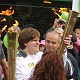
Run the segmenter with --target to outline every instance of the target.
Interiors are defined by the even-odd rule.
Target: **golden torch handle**
[[[64,50],[66,46],[64,43],[64,40],[66,36],[71,35],[72,32],[78,17],[78,14],[80,13],[70,10],[69,13],[66,25],[65,26],[63,37],[61,41],[61,43],[60,47],[58,51],[58,53],[60,56],[61,58],[62,56],[62,55],[64,52]]]
[[[8,59],[9,73],[9,78],[8,76],[9,79],[7,80],[15,80],[15,74],[16,60],[17,48],[18,38],[18,34],[16,33],[7,33],[7,37],[8,47]]]

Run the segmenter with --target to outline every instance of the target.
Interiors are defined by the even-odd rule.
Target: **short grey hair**
[[[61,41],[61,37],[59,33],[57,31],[53,30],[54,31],[49,31],[46,35],[47,37],[48,33],[54,33],[59,35],[59,44]],[[46,37],[45,38],[46,40]]]

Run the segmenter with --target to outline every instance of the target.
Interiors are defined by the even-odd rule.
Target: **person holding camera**
[[[64,19],[60,18],[59,19],[55,19],[54,22],[53,26],[49,29],[47,31],[43,36],[43,39],[45,39],[47,33],[54,30],[56,28],[63,28],[64,29],[66,22]],[[75,36],[74,32],[71,33],[72,37],[71,40],[72,42],[76,42],[77,41],[77,37]]]

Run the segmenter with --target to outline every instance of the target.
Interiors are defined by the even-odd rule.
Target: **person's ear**
[[[61,42],[59,42],[58,49],[60,46]]]
[[[27,46],[27,43],[24,43],[25,46]]]

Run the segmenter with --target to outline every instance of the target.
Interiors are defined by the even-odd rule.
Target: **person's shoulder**
[[[43,51],[40,51],[35,54],[39,55],[43,55],[44,54]]]
[[[68,52],[67,57],[71,60],[72,64],[77,64],[77,60],[71,55],[70,55]]]
[[[75,59],[76,60],[73,56],[68,53],[67,52],[67,57],[71,59]]]
[[[49,28],[43,36],[43,39],[45,39],[47,33],[54,30],[52,26],[51,28]]]
[[[21,50],[20,50],[18,54],[17,52],[17,57],[23,57],[23,58],[27,57],[27,53]]]

